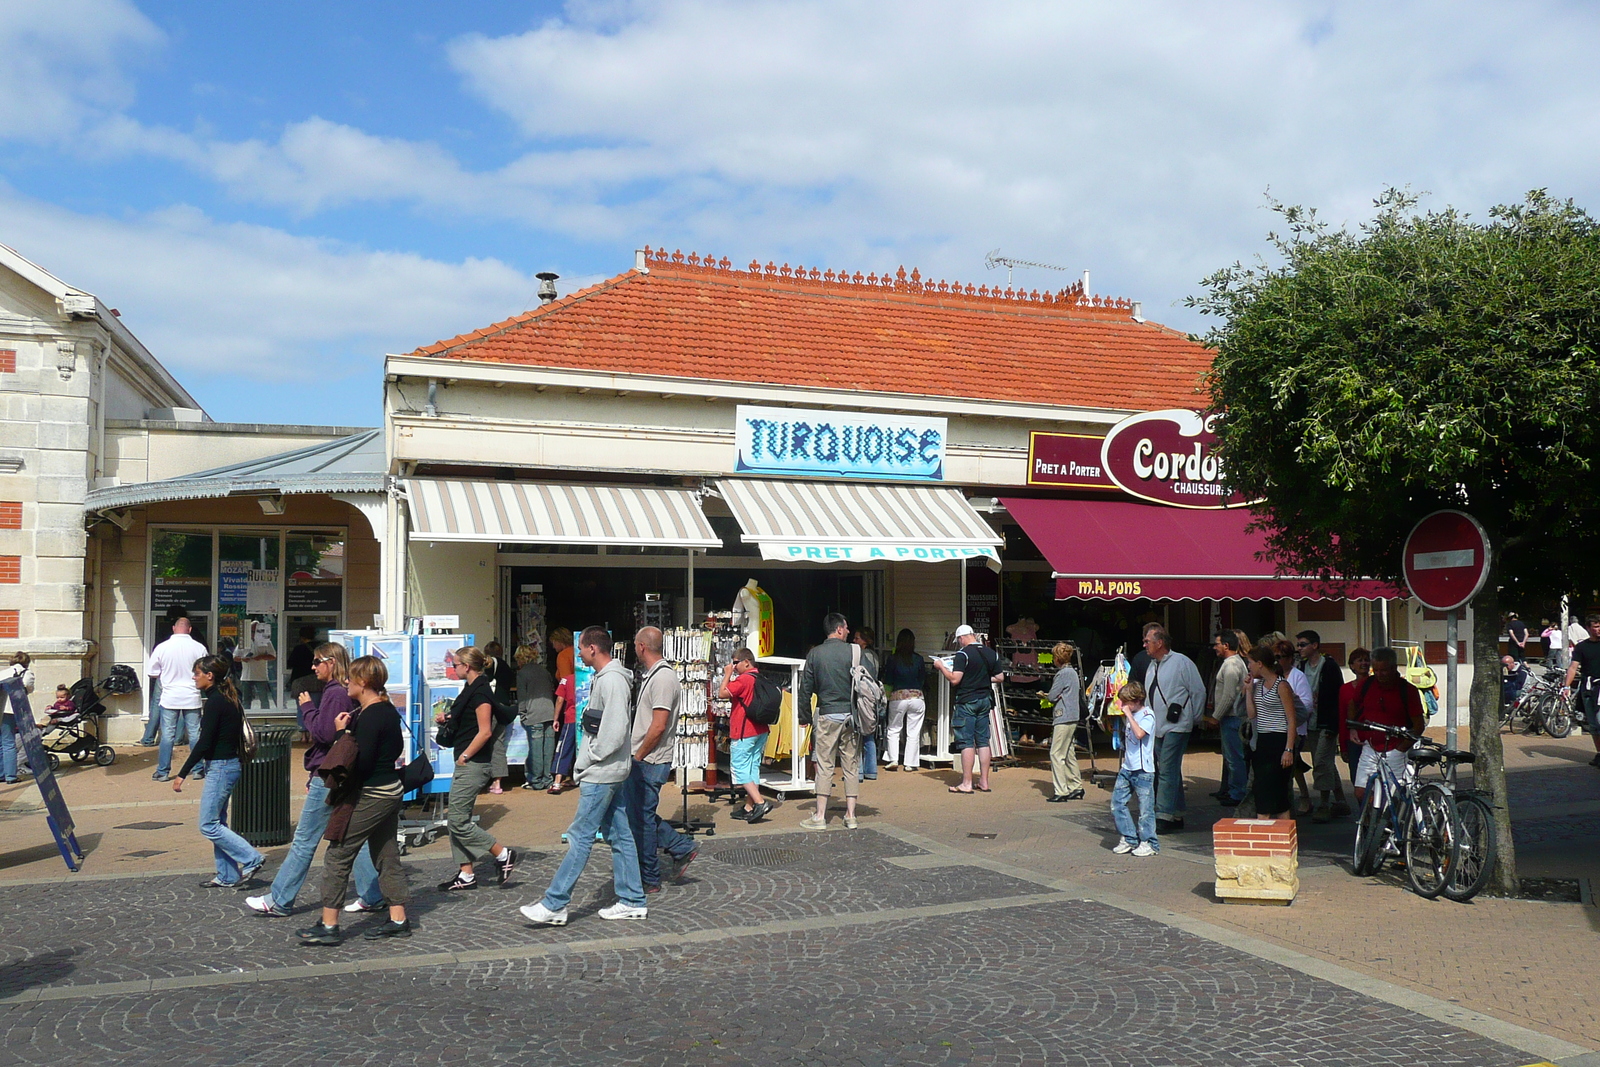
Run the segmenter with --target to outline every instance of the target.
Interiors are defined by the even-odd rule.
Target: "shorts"
[[[1409,774],[1407,755],[1404,750],[1395,749],[1380,753],[1375,751],[1370,744],[1363,744],[1356,768],[1355,781],[1357,788],[1366,789],[1372,776],[1377,773],[1377,764],[1380,759],[1387,763],[1397,777],[1403,779]]]
[[[1600,693],[1593,686],[1580,682],[1576,691],[1578,716],[1592,736],[1600,736]]]
[[[733,740],[730,746],[730,766],[734,785],[759,784],[761,759],[769,736],[766,731],[754,736]]]
[[[984,698],[976,701],[956,703],[952,712],[952,750],[979,749],[991,747],[991,719],[992,699]]]

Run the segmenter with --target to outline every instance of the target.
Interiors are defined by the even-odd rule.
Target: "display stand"
[[[802,742],[803,728],[800,724],[800,709],[797,698],[800,673],[806,662],[802,659],[772,656],[758,658],[757,663],[759,667],[776,671],[787,671],[789,675],[787,689],[791,696],[789,703],[790,754],[788,770],[762,770],[760,787],[779,794],[815,792],[815,781],[808,775],[806,746]]]

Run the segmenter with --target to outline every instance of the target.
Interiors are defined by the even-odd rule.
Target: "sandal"
[[[981,786],[975,786],[974,788],[978,791],[986,793],[992,792],[992,788]]]
[[[963,795],[972,795],[975,791],[972,789],[962,789],[956,786],[949,786],[947,790],[949,793]]]

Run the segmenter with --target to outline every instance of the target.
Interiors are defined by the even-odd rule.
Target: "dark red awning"
[[[1057,582],[1056,599],[1252,600],[1400,598],[1403,594],[1388,583],[1364,580],[1351,581],[1331,588],[1313,578],[1276,575],[1273,565],[1256,557],[1265,547],[1265,534],[1246,530],[1253,517],[1248,509],[1186,509],[1124,501],[1002,498],[1001,502],[1051,563]]]

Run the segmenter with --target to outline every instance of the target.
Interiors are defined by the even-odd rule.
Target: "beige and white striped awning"
[[[763,558],[777,561],[866,562],[889,560],[941,561],[983,556],[998,563],[996,548],[1004,542],[957,489],[922,485],[881,485],[829,482],[799,482],[747,479],[718,480],[717,487],[743,530],[743,542],[759,544]]]
[[[723,547],[701,508],[694,492],[670,489],[428,479],[414,479],[404,482],[410,506],[413,538],[441,541],[712,548]]]

